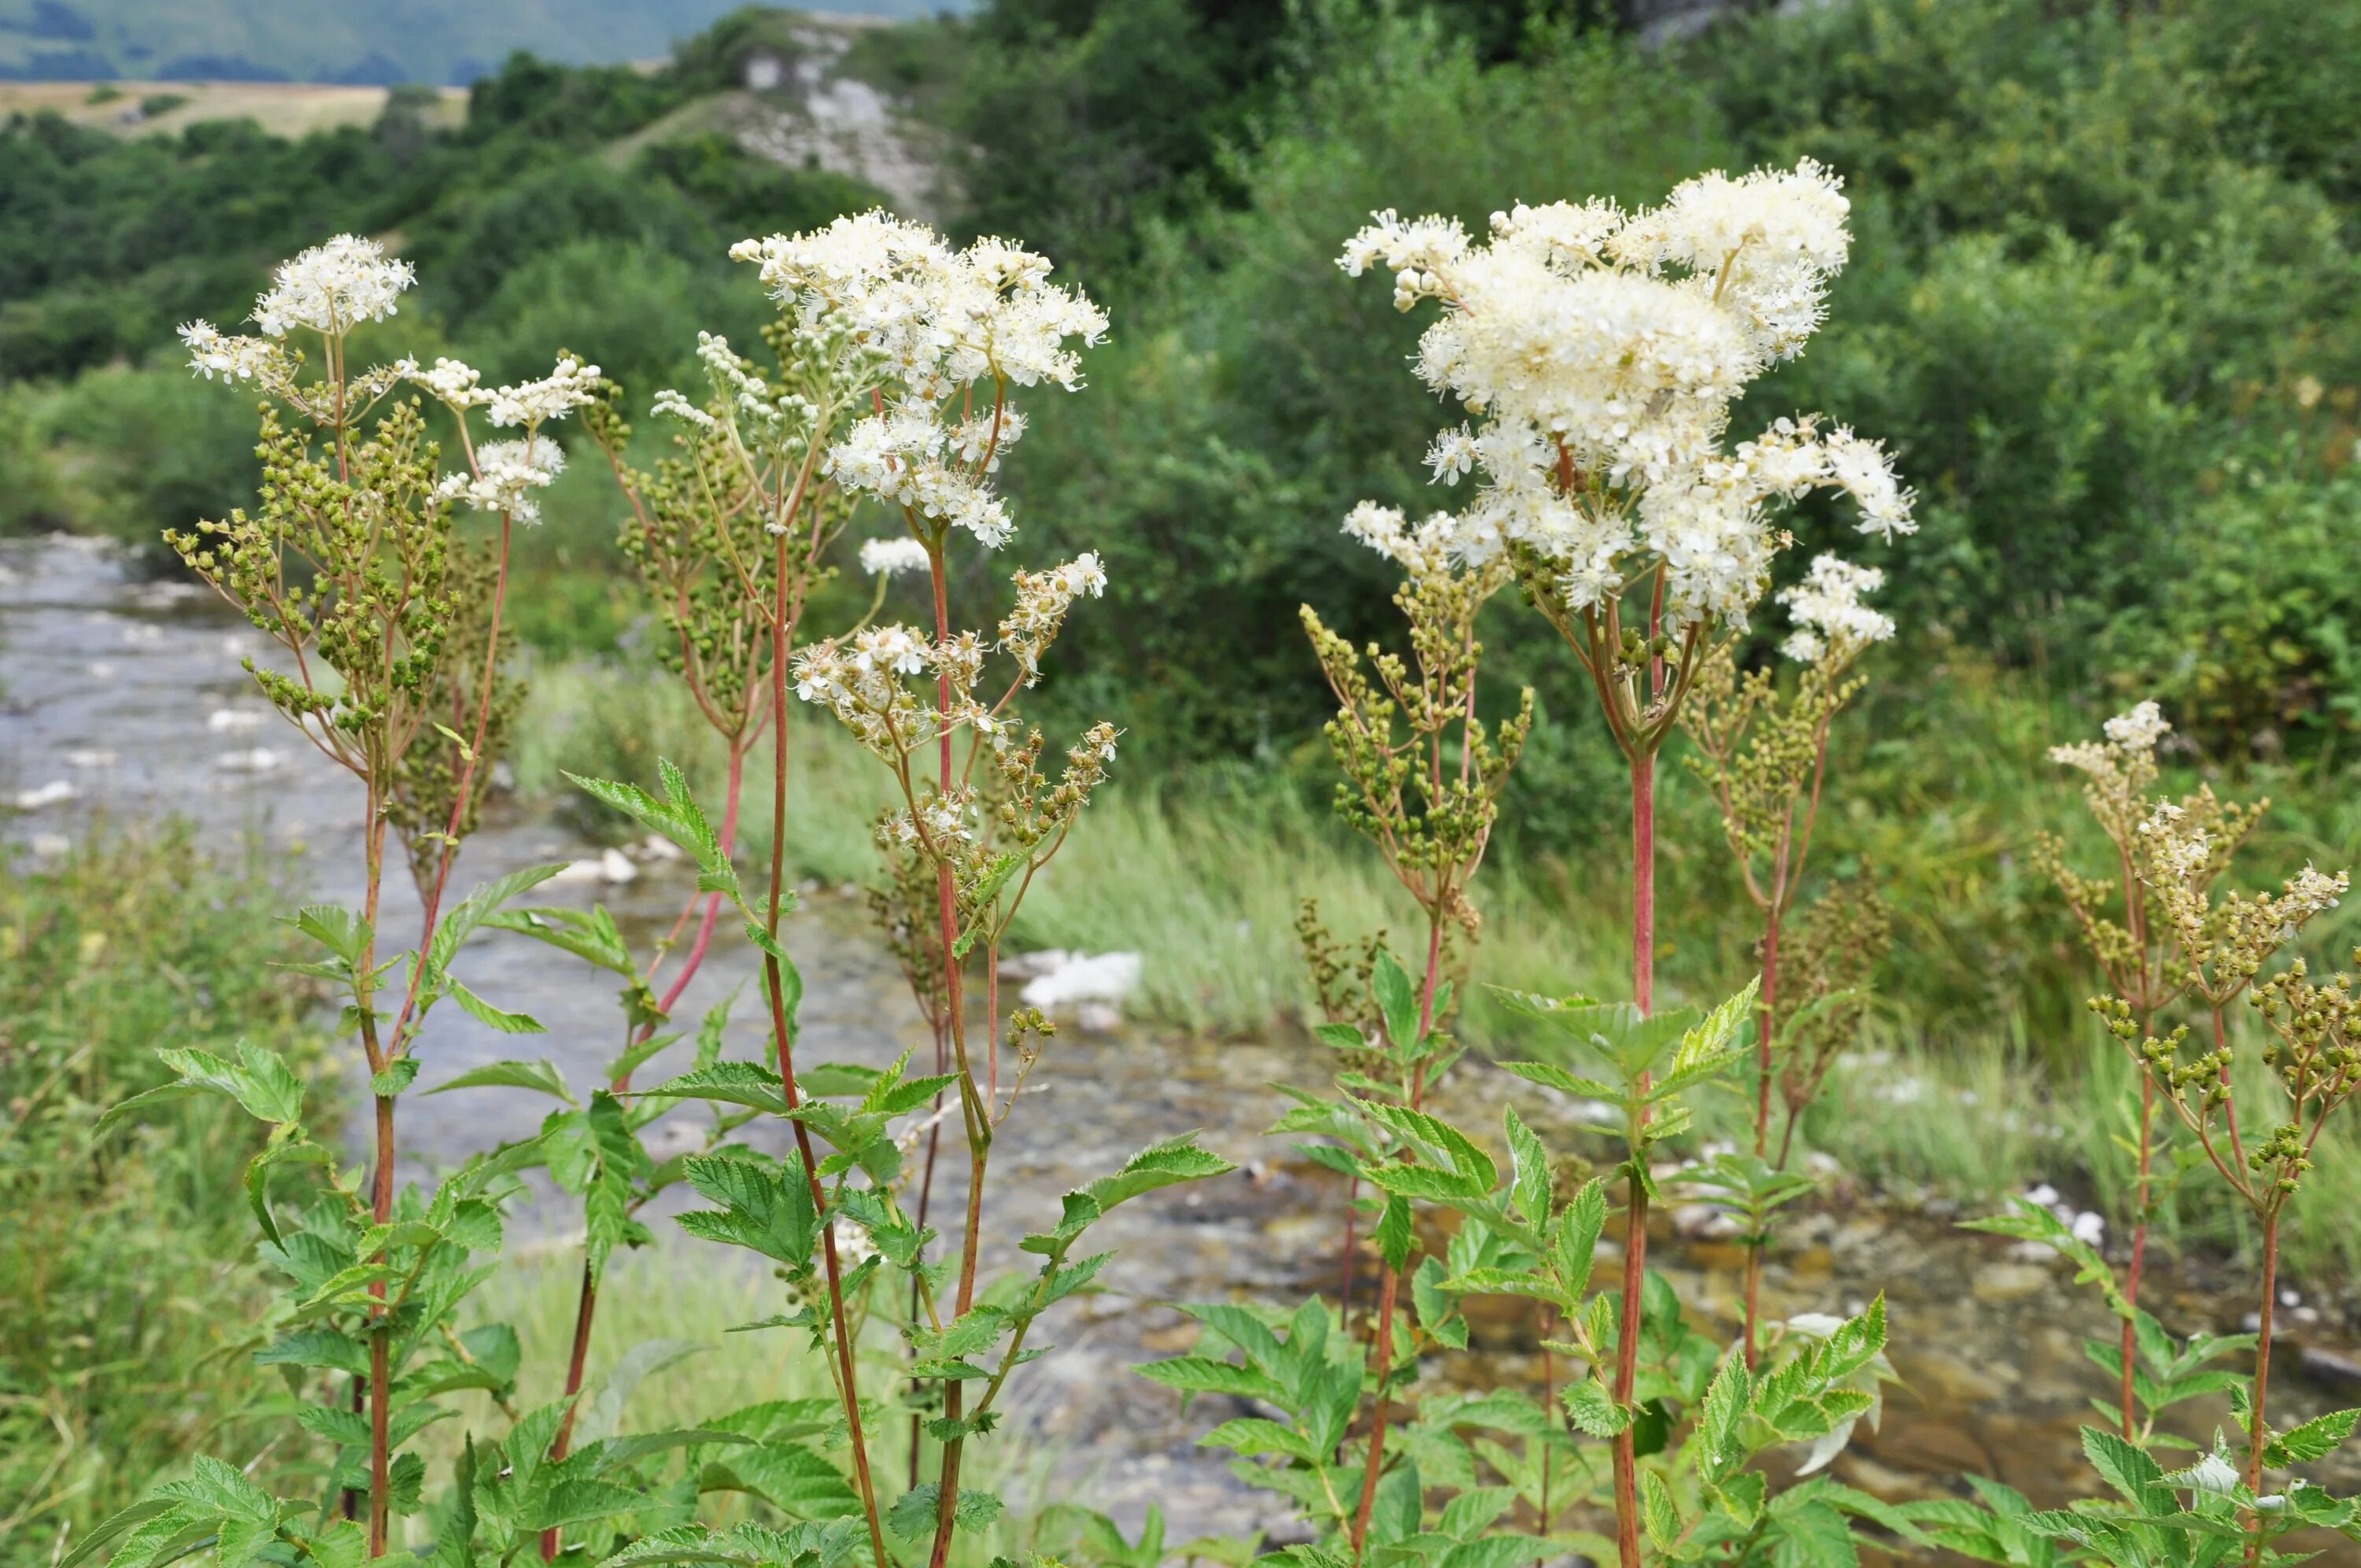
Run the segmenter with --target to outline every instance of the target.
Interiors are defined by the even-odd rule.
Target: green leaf
[[[792,1174],[776,1163],[736,1156],[695,1157],[686,1162],[686,1178],[700,1194],[721,1206],[721,1210],[692,1212],[677,1216],[681,1227],[700,1238],[745,1247],[796,1267],[808,1267],[818,1227],[809,1186],[799,1168]]]
[[[526,867],[478,886],[438,922],[428,946],[425,961],[430,979],[442,977],[467,938],[511,899],[567,869],[565,861]]]
[[[1569,1418],[1587,1434],[1599,1438],[1612,1438],[1631,1424],[1633,1413],[1629,1406],[1617,1406],[1606,1387],[1595,1377],[1586,1377],[1568,1385],[1560,1397]]]
[[[1389,1039],[1397,1050],[1407,1050],[1419,1043],[1418,1005],[1415,985],[1405,969],[1389,951],[1381,949],[1377,955],[1371,976],[1373,996],[1384,1019]]]
[[[739,1449],[706,1464],[699,1475],[699,1491],[740,1491],[756,1495],[789,1514],[813,1519],[839,1519],[860,1511],[860,1499],[846,1477],[824,1456],[796,1443],[779,1442],[754,1449]]]
[[[294,1123],[301,1118],[304,1097],[302,1082],[276,1053],[242,1039],[236,1044],[236,1062],[199,1048],[159,1049],[158,1058],[179,1076],[179,1088],[188,1091],[214,1093],[232,1099],[257,1119],[272,1124]],[[101,1122],[102,1130],[111,1118],[154,1096],[151,1092],[118,1107]]]
[[[667,1568],[675,1564],[716,1563],[736,1568],[821,1568],[826,1549],[825,1539],[818,1526],[807,1522],[780,1532],[752,1522],[742,1522],[725,1531],[714,1531],[701,1524],[686,1524],[651,1533],[604,1559],[598,1568]]]
[[[1570,1310],[1584,1296],[1595,1259],[1596,1249],[1607,1217],[1607,1201],[1603,1181],[1595,1178],[1588,1181],[1561,1212],[1552,1240],[1552,1261],[1558,1275],[1565,1303]]]
[[[896,1534],[912,1541],[930,1535],[937,1526],[940,1491],[939,1484],[928,1482],[906,1493],[890,1508],[885,1523]],[[1003,1510],[1003,1502],[995,1494],[961,1487],[953,1509],[954,1529],[973,1532],[988,1528]]]
[[[2137,1508],[2169,1508],[2171,1500],[2161,1486],[2163,1473],[2153,1458],[2136,1445],[2115,1433],[2087,1426],[2081,1430],[2084,1453],[2105,1481]]]
[[[511,1087],[536,1091],[556,1098],[570,1105],[577,1103],[559,1069],[545,1058],[531,1063],[519,1060],[498,1061],[465,1071],[424,1092],[431,1095],[461,1089],[485,1087]]]
[[[1512,1169],[1511,1195],[1519,1211],[1535,1226],[1545,1225],[1551,1219],[1554,1202],[1552,1165],[1547,1152],[1538,1136],[1530,1130],[1511,1106],[1507,1109],[1504,1117],[1506,1138],[1511,1155]]]
[[[1681,1535],[1680,1519],[1669,1488],[1658,1472],[1652,1468],[1641,1471],[1639,1490],[1643,1524],[1651,1540],[1659,1551],[1669,1551]]]
[[[1320,1463],[1320,1452],[1306,1435],[1280,1422],[1262,1418],[1238,1418],[1221,1423],[1198,1440],[1202,1445],[1226,1448],[1246,1459],[1267,1453],[1277,1453],[1309,1464]]]
[[[627,945],[605,907],[596,905],[587,911],[555,908],[533,908],[499,911],[486,917],[485,926],[528,936],[585,959],[595,966],[631,980],[637,977],[636,967]]]
[[[371,1076],[371,1094],[380,1099],[395,1098],[407,1090],[418,1076],[419,1063],[415,1057],[405,1055],[390,1063],[385,1070]]]
[[[694,1069],[641,1093],[647,1097],[705,1099],[743,1105],[784,1117],[788,1110],[782,1081],[776,1069],[752,1061],[725,1061]]]
[[[342,960],[347,968],[357,965],[373,939],[373,929],[357,913],[337,906],[320,905],[301,907],[293,922],[300,932],[313,938]]]
[[[1261,1369],[1194,1354],[1139,1365],[1133,1369],[1153,1380],[1184,1393],[1211,1393],[1266,1400],[1275,1405],[1285,1404],[1290,1393],[1276,1378]]]
[[[1375,1238],[1381,1255],[1389,1266],[1398,1272],[1406,1266],[1413,1242],[1413,1228],[1411,1204],[1402,1195],[1389,1194],[1376,1227]]]
[[[2347,1409],[2323,1415],[2281,1434],[2266,1446],[2266,1463],[2275,1467],[2313,1462],[2324,1457],[2346,1442],[2361,1415],[2361,1409]]]
[[[445,982],[448,994],[472,1017],[498,1032],[505,1034],[538,1034],[546,1032],[542,1025],[529,1014],[504,1011],[485,1001],[456,978],[446,978]]]
[[[172,1499],[151,1496],[104,1518],[82,1537],[72,1551],[58,1561],[57,1568],[77,1568],[116,1540],[173,1510],[178,1506]]]
[[[1117,1173],[1093,1181],[1064,1196],[1065,1210],[1059,1225],[1051,1232],[1026,1236],[1019,1245],[1026,1251],[1047,1255],[1058,1255],[1089,1225],[1124,1201],[1167,1186],[1226,1174],[1236,1168],[1232,1163],[1197,1145],[1195,1131],[1157,1143],[1135,1155]]]

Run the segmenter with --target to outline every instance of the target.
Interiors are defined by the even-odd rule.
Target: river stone
[[[1989,1264],[1978,1270],[1971,1282],[1971,1290],[1976,1299],[1989,1303],[2005,1302],[2027,1299],[2041,1292],[2051,1281],[2046,1267],[2027,1263],[2001,1261]]]
[[[1857,1433],[1855,1442],[1873,1461],[1906,1471],[1950,1475],[1987,1473],[1993,1467],[1982,1443],[1964,1427],[1951,1420],[1924,1418],[1890,1409],[1875,1436],[1864,1442]]]
[[[1946,1407],[1984,1404],[2004,1398],[2015,1379],[1992,1376],[2012,1370],[1998,1363],[1982,1368],[1957,1355],[1939,1349],[1903,1347],[1893,1352],[1894,1365],[1907,1386],[1938,1397],[1929,1402]]]

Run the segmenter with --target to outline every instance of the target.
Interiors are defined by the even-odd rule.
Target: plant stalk
[[[2266,1418],[2268,1380],[2278,1288],[2277,1283],[2279,1244],[2280,1194],[2273,1193],[2274,1201],[2263,1215],[2261,1294],[2246,1485],[2258,1498],[2262,1491],[2268,1431]],[[2258,1561],[2261,1548],[2261,1518],[2257,1516],[2255,1538],[2249,1542],[2246,1561],[2251,1565]]]
[[[1633,986],[1636,1005],[1643,1017],[1653,1013],[1654,890],[1655,780],[1653,751],[1642,746],[1632,755],[1633,909]],[[1646,1247],[1648,1203],[1644,1150],[1640,1138],[1647,1122],[1644,1104],[1634,1113],[1624,1258],[1613,1398],[1619,1405],[1628,1405],[1635,1384]],[[1612,1456],[1619,1563],[1621,1568],[1639,1568],[1642,1559],[1634,1433],[1628,1424],[1613,1440]],[[1636,1094],[1644,1096],[1650,1082],[1644,1072],[1633,1086]]]
[[[1393,1326],[1400,1275],[1389,1259],[1383,1262],[1379,1291],[1379,1315],[1373,1352],[1378,1366],[1367,1462],[1351,1532],[1355,1563],[1363,1558],[1376,1492],[1382,1469],[1388,1423],[1386,1398],[1393,1365]],[[1440,971],[1443,917],[1439,903],[1430,920],[1430,940],[1421,1000],[1419,1030],[1421,1043],[1432,1029]],[[1424,1079],[1422,1063],[1412,1070],[1411,1108],[1420,1110]]]
[[[844,1306],[840,1264],[825,1192],[807,1125],[799,1118],[791,1124],[818,1223],[842,1398],[857,1481],[877,1568],[891,1568],[873,1487],[862,1420],[854,1360]],[[765,930],[774,946],[783,911],[785,823],[788,759],[787,716],[787,598],[786,541],[783,534],[777,546],[776,597],[771,620],[774,746],[772,853]],[[785,1003],[781,963],[774,955],[765,952],[763,965],[784,1097],[790,1112],[800,1107],[801,1100],[793,1067],[790,1023]]]

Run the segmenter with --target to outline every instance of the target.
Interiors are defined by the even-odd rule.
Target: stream
[[[1247,1492],[1194,1436],[1239,1410],[1204,1398],[1184,1417],[1176,1396],[1125,1369],[1191,1343],[1190,1321],[1162,1303],[1202,1299],[1294,1300],[1338,1281],[1342,1184],[1263,1133],[1284,1103],[1263,1084],[1321,1081],[1324,1050],[1290,1028],[1245,1041],[1132,1025],[1094,1036],[1067,1023],[995,1146],[989,1224],[1009,1237],[1052,1222],[1060,1192],[1115,1168],[1142,1145],[1195,1128],[1239,1173],[1135,1201],[1093,1231],[1093,1250],[1116,1249],[1104,1294],[1066,1303],[1045,1327],[1058,1349],[1011,1382],[1011,1426],[1058,1453],[1060,1481],[1133,1529],[1151,1500],[1164,1507],[1171,1541],[1262,1528],[1290,1539],[1269,1495]],[[358,904],[360,802],[355,784],[265,706],[236,662],[264,652],[263,638],[192,584],[142,580],[100,545],[64,540],[0,542],[0,832],[36,863],[105,826],[179,814],[224,851],[247,839],[288,858],[305,898]],[[2076,1432],[2111,1382],[2082,1355],[2084,1336],[2114,1337],[2113,1319],[2066,1269],[1931,1217],[1837,1198],[1792,1212],[1766,1273],[1766,1311],[1856,1311],[1884,1288],[1900,1385],[1833,1468],[1838,1477],[1889,1499],[1958,1495],[1961,1472],[1992,1475],[2049,1506],[2091,1485]],[[426,1035],[420,1089],[493,1059],[548,1055],[578,1088],[592,1084],[620,1042],[612,986],[553,948],[491,931],[468,944],[456,972],[497,1005],[533,1014],[546,1036],[502,1036],[447,1006]],[[854,889],[809,889],[783,933],[805,976],[798,1061],[849,1060],[880,1067],[928,1037]],[[482,1090],[402,1101],[402,1179],[421,1179],[501,1140],[531,1135],[550,1102],[526,1091]],[[2293,1310],[2274,1358],[2272,1411],[2283,1423],[2361,1400],[2361,1354],[2344,1324]],[[640,952],[664,933],[693,893],[693,867],[651,857],[631,862],[631,880],[554,882],[525,902],[608,907]],[[499,799],[458,862],[455,890],[525,864],[598,855],[532,804]],[[2236,1332],[2249,1306],[2230,1272],[2198,1261],[2152,1266],[2147,1303],[2175,1331]],[[1650,1248],[1693,1312],[1725,1330],[1735,1319],[1741,1250],[1665,1229]],[[1522,1304],[1492,1298],[1469,1312],[1482,1360],[1445,1361],[1431,1375],[1461,1386],[1487,1376],[1539,1386],[1541,1359]],[[725,931],[675,1012],[686,1026],[755,973],[753,951]],[[1460,1068],[1442,1090],[1449,1109],[1495,1128],[1507,1079],[1478,1065]],[[380,929],[398,946],[419,916],[406,876],[390,872]],[[563,1234],[566,1209],[544,1199],[511,1223],[512,1245]],[[752,986],[733,1016],[726,1056],[760,1056],[762,1021]],[[666,1257],[691,1287],[697,1269],[738,1266],[673,1235]],[[661,1154],[697,1136],[703,1110],[670,1115],[650,1135]],[[2361,1487],[2361,1444],[2319,1472],[2340,1493]],[[945,1158],[935,1198],[937,1223],[957,1212],[960,1160]],[[2229,1426],[2226,1405],[2178,1424],[2194,1436]],[[685,1042],[641,1071],[650,1083],[687,1059]],[[2361,1550],[2332,1541],[2320,1562],[2361,1564]],[[766,1119],[755,1128],[782,1154],[789,1143]]]

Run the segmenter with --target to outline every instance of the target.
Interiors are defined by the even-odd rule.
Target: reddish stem
[[[1633,889],[1633,979],[1636,1005],[1644,1017],[1653,1012],[1655,812],[1653,753],[1643,749],[1632,758]],[[1647,1234],[1648,1197],[1642,1163],[1647,1157],[1638,1136],[1646,1124],[1644,1104],[1634,1114],[1633,1167],[1629,1178],[1625,1248],[1613,1397],[1618,1405],[1629,1405],[1636,1379]],[[1637,1568],[1642,1562],[1634,1432],[1629,1425],[1614,1438],[1612,1451],[1619,1563],[1621,1568]],[[1636,1094],[1645,1096],[1650,1075],[1642,1073],[1634,1085]]]
[[[2264,1213],[2259,1339],[2257,1354],[2246,1483],[2250,1491],[2261,1497],[2268,1431],[2266,1420],[2267,1398],[2278,1288],[2279,1205],[2276,1202]],[[2256,1539],[2249,1546],[2248,1563],[2256,1562],[2260,1550],[2260,1521],[2258,1518]]]
[[[1399,1285],[1399,1272],[1389,1259],[1382,1266],[1378,1322],[1373,1352],[1378,1365],[1368,1456],[1351,1533],[1355,1562],[1362,1558],[1382,1466],[1388,1423],[1386,1398],[1394,1361],[1393,1322]],[[1438,912],[1430,921],[1430,941],[1421,1000],[1419,1035],[1422,1041],[1432,1029],[1441,964],[1443,917]],[[1421,1109],[1424,1081],[1423,1063],[1413,1069],[1410,1099],[1412,1111]]]
[[[862,1427],[854,1360],[843,1300],[840,1263],[831,1219],[807,1126],[799,1117],[790,1123],[818,1222],[842,1400],[856,1475],[877,1568],[889,1568]],[[788,755],[786,674],[788,626],[786,543],[783,534],[777,546],[776,598],[771,620],[774,748],[773,839],[765,931],[774,945],[783,911],[785,822]],[[782,965],[777,956],[765,952],[764,972],[785,1102],[791,1113],[802,1104],[792,1062],[791,1027],[784,998]]]
[[[961,1079],[962,1113],[967,1124],[971,1166],[955,1312],[962,1316],[972,1309],[979,1254],[982,1196],[986,1170],[990,1128],[977,1124],[972,1069],[964,1040],[963,977],[954,954],[958,930],[955,882],[949,860],[943,859],[938,868],[938,918],[945,967],[946,1012]],[[936,1527],[929,1552],[929,1568],[945,1568],[954,1530],[963,1439],[954,1436],[942,1446]],[[950,641],[947,571],[939,542],[929,551],[939,641]],[[939,790],[946,800],[951,793],[954,773],[952,737],[947,725],[939,740]],[[964,1414],[964,1385],[960,1379],[948,1379],[944,1393],[945,1418],[956,1423]],[[951,707],[951,683],[947,670],[939,676],[939,707],[947,714]]]
[[[583,1385],[597,1300],[597,1280],[586,1257],[565,1395],[572,1402]],[[668,1015],[698,970],[708,951],[718,920],[720,894],[707,895],[698,932],[679,973],[659,1001],[658,1011]],[[719,836],[726,853],[733,848],[742,790],[744,749],[735,742],[730,745],[724,812]],[[569,1401],[549,1451],[551,1462],[562,1461],[567,1455],[577,1407]],[[544,1531],[539,1541],[543,1561],[554,1562],[560,1549],[559,1531],[554,1528]],[[658,1025],[653,1020],[642,1025],[631,1040],[633,1047],[646,1043]],[[630,1088],[630,1073],[619,1076],[611,1086],[619,1093]],[[696,908],[697,900],[694,895],[683,911],[683,922]]]
[[[1766,924],[1757,1048],[1758,1081],[1754,1151],[1758,1159],[1767,1158],[1773,1070],[1773,1029],[1779,976],[1778,961],[1782,922],[1775,905]],[[1758,1234],[1749,1239],[1744,1289],[1743,1357],[1749,1371],[1756,1367],[1759,1353],[1760,1292],[1764,1259],[1765,1236]]]
[[[2130,1310],[2121,1329],[2121,1417],[2125,1438],[2136,1437],[2136,1310],[2148,1235],[2154,1112],[2154,1080],[2143,1065],[2136,1220],[2125,1290],[2126,1304]]]

